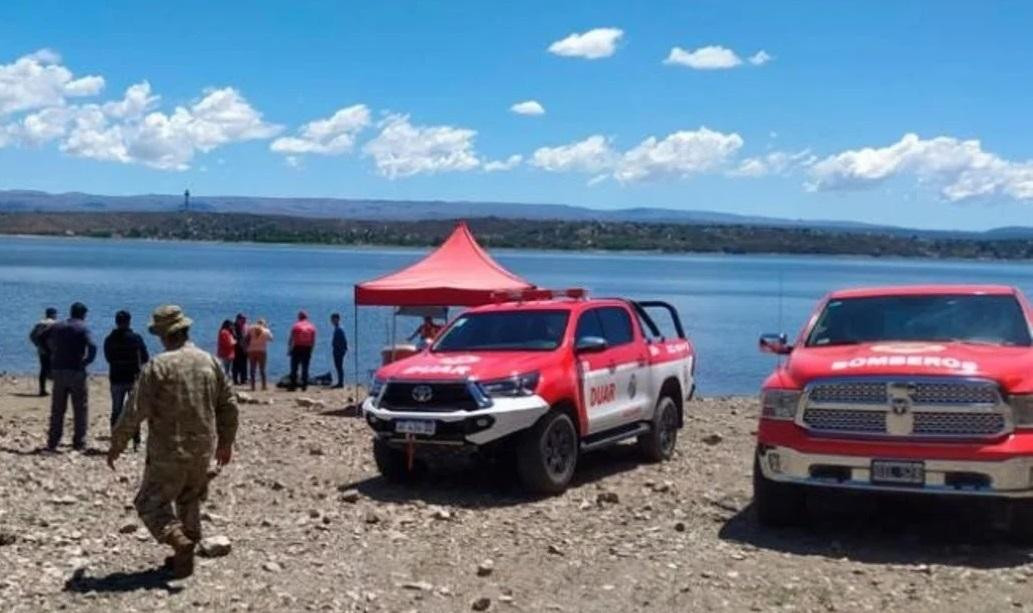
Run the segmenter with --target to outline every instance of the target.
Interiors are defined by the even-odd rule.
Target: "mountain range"
[[[703,225],[734,225],[820,229],[850,232],[870,232],[935,237],[974,237],[1000,239],[1033,239],[1033,227],[1008,227],[979,232],[919,230],[893,226],[831,220],[809,220],[735,214],[710,211],[643,207],[607,210],[563,204],[457,201],[414,201],[358,199],[230,196],[192,196],[188,209],[200,212],[235,213],[333,219],[379,221],[399,221],[488,218],[571,221],[595,221]],[[184,210],[184,197],[180,195],[149,194],[117,196],[100,195],[77,192],[53,193],[30,190],[0,190],[0,212],[168,212]]]

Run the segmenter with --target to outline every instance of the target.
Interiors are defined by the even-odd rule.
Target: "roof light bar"
[[[536,289],[498,291],[492,293],[492,299],[494,303],[509,302],[520,302],[544,300],[568,298],[573,299],[585,299],[588,295],[587,289],[579,288],[572,288],[553,290],[548,289],[534,288]]]

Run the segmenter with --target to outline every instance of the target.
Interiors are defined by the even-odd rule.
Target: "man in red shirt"
[[[308,319],[306,311],[299,311],[298,316],[298,321],[292,326],[288,342],[288,347],[290,359],[290,390],[294,391],[298,386],[298,368],[301,367],[301,381],[300,386],[303,391],[307,389],[310,361],[316,338],[316,328]]]

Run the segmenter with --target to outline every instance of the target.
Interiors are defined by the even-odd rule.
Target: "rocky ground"
[[[143,454],[127,454],[114,474],[104,464],[108,390],[101,379],[91,383],[93,453],[35,454],[45,437],[46,401],[30,396],[31,382],[8,377],[0,380],[0,609],[6,611],[203,609],[207,610],[454,611],[631,611],[635,610],[966,611],[1033,609],[1033,567],[1029,550],[1010,545],[1006,535],[993,527],[994,513],[969,506],[825,498],[811,509],[815,524],[806,529],[767,531],[756,526],[750,508],[750,471],[755,412],[752,398],[711,399],[692,402],[676,459],[660,466],[639,464],[632,448],[622,447],[584,457],[573,486],[564,496],[529,499],[516,487],[475,470],[446,471],[415,487],[391,486],[379,479],[372,463],[367,427],[344,410],[350,391],[308,391],[309,403],[282,392],[254,393],[255,404],[241,404],[241,427],[236,460],[214,480],[205,513],[206,535],[229,540],[228,556],[200,559],[194,578],[170,582],[156,569],[166,552],[149,538],[130,506],[142,467]]]

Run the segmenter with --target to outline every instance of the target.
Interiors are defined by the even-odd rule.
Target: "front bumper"
[[[375,407],[372,399],[367,399],[362,406],[363,413],[368,423],[378,436],[426,444],[465,445],[483,445],[530,427],[550,409],[548,403],[539,396],[514,398],[495,398],[491,407],[472,411],[463,410],[447,411],[410,411],[388,410]],[[410,436],[394,434],[394,423],[400,420],[430,420],[436,422],[436,434],[429,436],[416,435]]]
[[[946,460],[924,459],[925,482],[921,485],[889,485],[870,481],[872,460],[897,459],[891,456],[844,455],[820,453],[807,453],[783,446],[760,444],[758,448],[758,462],[763,475],[772,481],[822,487],[879,492],[1019,498],[1033,498],[1033,457],[1015,457],[1007,460],[987,461],[952,459]]]

